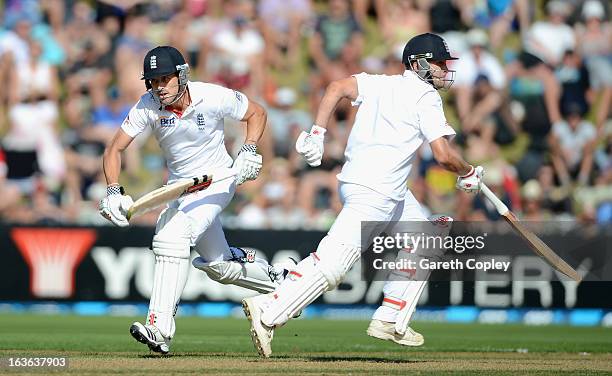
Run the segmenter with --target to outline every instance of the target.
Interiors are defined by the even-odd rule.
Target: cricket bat
[[[207,174],[202,176],[179,180],[171,184],[165,185],[146,194],[134,202],[128,210],[126,217],[129,220],[136,216],[141,215],[178,198],[184,195],[207,189],[212,183],[221,181],[236,177],[237,171],[233,169],[229,169],[215,174]]]
[[[485,196],[495,207],[498,212],[510,225],[528,244],[532,250],[551,265],[555,269],[577,282],[581,282],[582,278],[580,274],[559,256],[535,234],[521,224],[515,214],[511,212],[505,204],[483,183],[480,184],[481,191]]]

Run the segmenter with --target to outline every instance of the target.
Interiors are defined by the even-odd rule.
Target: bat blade
[[[545,243],[535,234],[529,230],[517,220],[515,215],[511,212],[509,212],[502,216],[511,226],[528,244],[532,250],[551,265],[555,269],[577,282],[580,282],[582,279],[581,275],[573,268],[568,264],[559,256]]]
[[[485,196],[496,208],[498,212],[510,225],[529,245],[532,250],[551,265],[555,269],[577,282],[582,281],[582,276],[559,256],[535,234],[520,223],[515,214],[510,211],[507,207],[484,183],[481,183],[481,191]]]
[[[233,169],[215,173],[214,181],[212,173],[205,175],[188,179],[183,179],[173,183],[156,189],[146,194],[137,200],[128,210],[126,217],[129,220],[134,217],[146,213],[159,207],[160,206],[177,199],[184,195],[203,190],[208,188],[213,182],[217,182],[236,177],[237,171]]]
[[[158,188],[146,194],[134,202],[134,203],[128,210],[126,217],[129,220],[136,216],[144,214],[180,197],[185,194],[204,189],[208,187],[212,181],[212,175],[205,175],[201,178],[197,178],[181,180],[172,184]],[[200,182],[194,182],[194,179],[203,179],[208,185],[204,186],[200,189],[193,188],[201,184]]]

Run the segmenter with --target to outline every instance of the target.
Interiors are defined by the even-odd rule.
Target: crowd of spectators
[[[0,94],[0,221],[23,223],[51,223],[106,224],[97,211],[97,203],[106,191],[101,166],[102,150],[145,89],[140,78],[144,53],[156,45],[171,44],[183,52],[191,66],[191,79],[218,83],[245,93],[267,106],[269,123],[259,149],[265,160],[261,177],[240,187],[223,217],[225,226],[238,228],[327,229],[340,209],[336,177],[343,161],[343,152],[356,110],[347,100],[340,103],[330,124],[322,166],[313,170],[295,155],[293,145],[299,131],[308,130],[324,89],[332,80],[364,71],[379,74],[402,74],[401,52],[407,39],[427,31],[444,36],[453,54],[461,58],[449,67],[456,70],[456,83],[443,94],[448,120],[457,131],[456,144],[470,162],[486,167],[485,182],[516,212],[530,220],[578,220],[590,223],[612,223],[612,121],[609,114],[612,97],[612,32],[609,2],[598,0],[328,0],[158,0],[143,2],[128,0],[5,0],[0,15],[0,81],[6,84]],[[460,220],[495,219],[494,208],[481,198],[455,191],[454,176],[437,166],[426,144],[420,151],[407,184],[428,212],[450,214]],[[125,152],[121,182],[135,198],[162,184],[166,175],[163,159],[152,139],[143,134]],[[225,130],[228,150],[234,154],[244,138],[244,126],[228,123]],[[139,218],[138,223],[153,224],[156,212]]]

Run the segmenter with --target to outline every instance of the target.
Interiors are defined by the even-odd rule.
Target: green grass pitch
[[[295,320],[275,332],[273,359],[259,359],[252,346],[246,320],[187,317],[177,317],[177,334],[172,347],[172,355],[163,357],[150,353],[146,347],[133,340],[127,331],[134,317],[97,317],[1,314],[0,319],[0,357],[47,356],[69,356],[69,367],[64,369],[11,369],[5,365],[0,370],[0,374],[71,374],[78,375],[127,374],[132,375],[173,374],[354,374],[489,374],[612,374],[612,328],[594,327],[542,326],[423,323],[414,323],[413,327],[425,336],[425,345],[418,348],[407,348],[366,336],[367,321]]]

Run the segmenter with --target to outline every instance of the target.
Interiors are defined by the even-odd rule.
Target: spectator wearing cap
[[[596,128],[592,123],[583,119],[583,111],[579,103],[568,103],[563,108],[564,120],[554,124],[549,140],[551,145],[551,156],[556,172],[563,182],[569,182],[576,177],[579,185],[586,185],[589,181],[593,167],[593,163],[594,149],[597,141]]]
[[[562,60],[565,51],[575,49],[576,45],[575,36],[571,27],[564,22],[571,11],[571,6],[566,2],[559,0],[552,0],[546,4],[547,19],[542,21],[535,22],[528,31],[523,42],[525,50],[529,53],[539,58],[551,67],[556,67]]]
[[[522,208],[522,212],[521,219],[531,221],[542,221],[550,219],[551,214],[543,205],[543,191],[538,181],[534,179],[531,179],[524,184],[521,188]]]
[[[250,96],[260,96],[263,92],[265,40],[253,22],[254,11],[252,2],[241,0],[231,0],[226,8],[229,19],[226,25],[212,35],[210,42],[210,55],[207,62],[207,69],[213,81],[232,89],[239,90]]]

